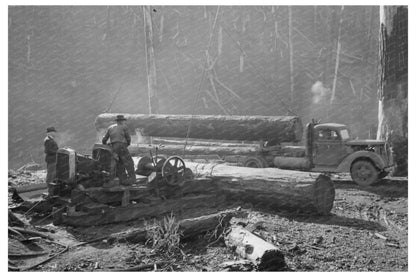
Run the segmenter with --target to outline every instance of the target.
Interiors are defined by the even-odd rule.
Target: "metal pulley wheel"
[[[146,156],[141,158],[140,159],[137,165],[136,174],[145,176],[149,176],[151,173],[156,172],[161,172],[161,168],[162,168],[164,163],[166,160],[166,158],[162,156],[158,156],[156,160],[156,165],[154,165],[154,162],[151,157]]]
[[[181,158],[177,156],[172,156],[167,159],[164,163],[162,167],[162,177],[164,178],[168,185],[175,186],[179,185],[184,181],[185,177],[185,169],[186,171],[185,163],[182,158]]]

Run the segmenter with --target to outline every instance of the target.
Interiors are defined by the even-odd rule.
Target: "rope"
[[[188,127],[184,146],[183,153],[183,157],[185,157],[185,154],[188,141],[190,133],[195,110],[197,102],[198,102],[201,92],[202,85],[206,75],[206,71],[208,63],[208,59],[205,59],[205,61],[203,69],[203,73],[201,77],[197,92],[195,96],[194,101],[192,108],[191,117]],[[217,6],[217,9],[213,26],[211,30],[207,49],[205,53],[204,52],[204,56],[207,51],[209,53],[210,48],[212,43],[213,33],[216,26],[219,12],[221,6]]]
[[[273,87],[270,86],[268,82],[260,73],[255,70],[255,67],[249,59],[248,62],[251,66],[253,68],[252,71],[253,72],[259,77],[263,80],[262,84],[272,91],[274,90]],[[241,52],[244,56],[248,57],[247,53],[243,50],[239,42],[234,39],[228,31],[222,24],[221,26],[225,32],[237,46],[237,47]],[[299,116],[297,114],[290,109],[289,105],[279,98],[277,98],[278,102],[279,100],[287,110],[289,112],[295,115],[295,116]]]

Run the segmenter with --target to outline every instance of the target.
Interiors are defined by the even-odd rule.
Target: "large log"
[[[219,158],[232,155],[246,155],[244,156],[252,155],[260,151],[260,147],[253,145],[248,146],[229,147],[228,145],[224,146],[219,145],[217,146],[188,145],[187,145],[185,154],[185,158],[189,156],[204,155],[206,156],[211,155],[218,155]],[[138,144],[129,146],[129,151],[132,155],[136,156],[149,156],[149,151],[151,150],[154,156],[154,145],[144,144]],[[164,145],[163,147],[158,149],[158,154],[167,156],[180,155],[182,156],[184,151],[184,145]]]
[[[280,250],[272,244],[267,242],[262,239],[251,233],[247,230],[239,226],[234,226],[231,230],[226,237],[225,240],[226,245],[231,248],[244,259],[248,259],[252,262],[257,266],[259,271],[282,271],[286,269],[286,265],[285,261],[284,256]]]
[[[155,196],[154,192],[154,188],[144,186],[136,187],[129,187],[119,186],[117,187],[111,188],[93,187],[85,189],[81,189],[77,188],[71,191],[71,203],[74,205],[85,203],[89,203],[93,202],[107,204],[107,203],[120,202],[122,201],[123,197],[127,190],[129,191],[129,199],[138,201],[136,202],[144,201],[150,197]]]
[[[127,125],[133,134],[137,129],[145,136],[166,137],[173,137],[184,138],[188,136],[188,132],[189,124],[192,122],[189,135],[190,138],[203,139],[231,140],[252,141],[295,142],[301,140],[303,128],[299,117],[291,116],[232,116],[210,115],[158,115],[136,114],[123,114],[127,119]],[[113,124],[116,114],[107,113],[98,115],[96,119],[95,124],[97,130],[102,130]]]
[[[223,202],[225,198],[214,195],[199,195],[197,196],[192,196],[179,199],[171,199],[154,201],[149,204],[140,203],[123,207],[116,207],[108,206],[105,208],[100,208],[86,212],[71,212],[63,213],[59,218],[55,218],[55,223],[61,223],[73,226],[85,226],[100,225],[120,222],[124,222],[136,219],[142,219],[150,217],[158,217],[172,212],[176,214],[191,209],[198,209],[210,207],[215,207]]]
[[[329,214],[332,208],[335,196],[335,190],[331,179],[327,176],[316,173],[283,170],[275,168],[251,168],[231,166],[223,164],[201,164],[188,162],[187,165],[198,178],[202,177],[210,179],[217,186],[219,190],[226,192],[229,197],[247,201],[271,208],[276,209],[285,209],[291,211],[297,211],[308,213]]]

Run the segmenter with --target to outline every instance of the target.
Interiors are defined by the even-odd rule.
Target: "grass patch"
[[[155,220],[153,224],[149,225],[146,222],[146,228],[150,238],[147,243],[151,243],[152,247],[156,252],[170,256],[180,252],[180,243],[181,233],[179,230],[179,224],[176,220],[172,212],[170,215],[165,217],[162,221],[157,221]]]

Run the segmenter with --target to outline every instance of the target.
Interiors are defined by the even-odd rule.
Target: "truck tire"
[[[356,161],[352,164],[350,173],[352,178],[355,183],[361,186],[366,186],[370,185],[374,183],[378,180],[379,176],[379,172],[375,166],[374,167],[373,163],[367,160],[359,160],[357,161]]]
[[[261,157],[249,157],[245,159],[243,165],[244,167],[259,168],[265,168],[267,167],[267,163],[265,159]]]

